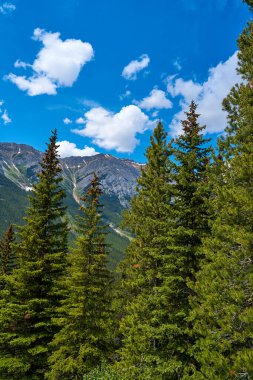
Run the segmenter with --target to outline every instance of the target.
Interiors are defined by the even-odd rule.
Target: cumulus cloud
[[[175,114],[170,126],[172,135],[177,135],[181,133],[181,125],[180,121],[185,119],[185,115],[184,112],[188,110],[189,103],[192,99],[199,105],[197,110],[200,115],[199,122],[204,125],[206,125],[206,132],[213,133],[218,133],[223,131],[226,126],[226,114],[222,109],[222,101],[227,95],[235,83],[241,82],[241,77],[236,73],[237,61],[237,52],[235,52],[227,61],[218,63],[215,67],[210,68],[208,77],[206,81],[202,83],[194,82],[191,80],[186,81],[182,78],[177,78],[174,76],[168,78],[167,91],[174,97],[179,97],[179,105],[181,106],[181,110],[176,114]]]
[[[66,125],[73,123],[72,122],[72,120],[66,117],[66,118],[63,119],[63,123]]]
[[[14,10],[15,12],[16,7],[15,5],[11,3],[6,2],[1,5],[0,6],[0,14],[4,14],[4,15],[12,13]]]
[[[58,152],[61,158],[75,156],[79,156],[84,157],[93,156],[97,154],[98,154],[93,147],[90,147],[86,146],[82,149],[77,148],[76,144],[74,143],[72,143],[66,140],[64,140],[57,143],[59,145]]]
[[[148,55],[147,54],[143,54],[136,60],[131,61],[127,66],[125,66],[122,72],[122,75],[125,79],[130,80],[136,80],[137,78],[137,73],[144,69],[145,68],[149,65],[150,59]]]
[[[154,122],[150,121],[147,115],[142,112],[140,108],[135,105],[131,105],[124,107],[117,113],[110,112],[102,107],[93,108],[84,114],[85,125],[83,129],[74,129],[73,132],[86,137],[92,138],[92,142],[98,146],[110,150],[115,150],[119,152],[132,152],[139,142],[135,135],[144,133],[148,129],[154,127]]]
[[[57,94],[57,88],[62,87],[71,87],[78,77],[83,66],[93,58],[94,53],[91,44],[75,39],[68,39],[63,41],[60,37],[60,33],[52,33],[36,27],[33,34],[33,39],[42,43],[42,47],[33,63],[32,64],[26,63],[20,60],[17,60],[14,65],[17,68],[30,68],[32,72],[31,76],[21,76],[11,73],[5,77],[7,79],[16,84],[18,88],[24,91],[27,91],[28,95],[33,96],[44,94],[53,95]]]
[[[180,78],[175,79],[176,76],[171,76],[169,77],[168,78],[168,82],[167,89],[170,94],[174,97],[181,95],[185,100],[188,104],[192,99],[196,99],[197,96],[201,93],[202,89],[202,85],[198,83],[195,83],[191,80],[185,81],[184,79]]]
[[[163,91],[156,88],[154,88],[150,93],[148,97],[146,97],[139,102],[137,103],[140,108],[148,110],[153,109],[167,109],[172,108],[172,102],[167,98],[166,97],[166,93]]]

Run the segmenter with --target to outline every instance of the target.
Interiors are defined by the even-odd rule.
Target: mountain
[[[128,207],[130,200],[135,193],[136,181],[140,173],[141,164],[132,161],[127,159],[120,159],[108,154],[99,154],[91,157],[70,157],[61,159],[60,163],[62,168],[63,178],[63,185],[67,192],[66,202],[70,224],[74,223],[74,217],[78,212],[80,195],[83,194],[89,185],[95,171],[98,176],[103,190],[102,202],[104,205],[104,214],[105,220],[109,225],[109,235],[108,240],[112,247],[112,253],[110,259],[111,267],[117,263],[129,241],[127,234],[118,227],[121,220],[121,212]],[[20,224],[27,205],[27,199],[34,183],[37,179],[37,174],[40,169],[39,163],[43,156],[43,153],[28,145],[12,143],[0,143],[0,234],[3,233],[10,223]]]

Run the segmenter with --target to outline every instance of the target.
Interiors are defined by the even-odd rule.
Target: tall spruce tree
[[[190,309],[190,297],[196,273],[199,269],[201,257],[199,250],[201,243],[201,238],[209,232],[209,216],[207,201],[210,192],[207,180],[207,170],[212,150],[206,146],[208,141],[203,138],[203,127],[199,125],[196,105],[192,101],[186,120],[182,122],[183,133],[176,140],[174,149],[166,144],[166,136],[160,123],[155,131],[147,152],[148,163],[139,181],[140,186],[137,195],[127,216],[127,221],[135,236],[129,248],[126,260],[127,268],[124,274],[126,278],[123,282],[124,290],[128,286],[134,294],[127,305],[121,323],[121,331],[123,335],[122,362],[118,365],[136,379],[179,379],[191,371],[195,364],[191,354],[191,349],[194,339],[191,333],[191,324],[188,320]],[[169,158],[173,151],[176,162],[171,162]]]
[[[54,351],[49,359],[50,370],[46,377],[51,380],[66,379],[83,379],[84,374],[89,372],[107,358],[110,348],[109,334],[111,319],[111,276],[107,266],[107,246],[105,242],[107,231],[102,219],[102,206],[98,200],[102,194],[97,176],[95,175],[85,196],[80,199],[85,203],[81,206],[82,216],[78,220],[78,235],[75,248],[69,256],[70,265],[68,277],[66,281],[66,287],[68,295],[61,308],[62,317],[58,321],[61,331],[56,334],[52,344]]]
[[[14,232],[13,227],[14,226],[10,225],[0,242],[0,275],[10,275],[15,266],[15,259],[13,250],[14,236]]]
[[[166,142],[167,135],[160,121],[151,137],[151,143],[146,152],[147,162],[138,180],[137,195],[132,201],[130,210],[125,215],[125,223],[129,228],[134,236],[127,250],[126,257],[122,263],[122,279],[121,283],[122,297],[127,297],[122,313],[120,324],[120,331],[122,335],[122,348],[120,352],[120,360],[118,366],[122,372],[122,378],[143,379],[158,379],[168,378],[170,371],[167,364],[168,358],[167,341],[172,329],[168,321],[169,310],[168,305],[168,295],[170,291],[168,277],[173,265],[170,259],[168,249],[168,230],[170,226],[170,210],[172,201],[171,180],[171,173],[173,164],[170,160],[171,146]]]
[[[10,278],[8,288],[3,299],[5,303],[5,309],[1,309],[0,316],[0,371],[2,379],[43,379],[46,368],[49,351],[48,345],[57,329],[52,319],[55,315],[56,308],[63,296],[63,290],[61,286],[61,278],[66,268],[67,234],[68,230],[65,218],[65,208],[62,203],[66,192],[59,185],[62,181],[56,142],[57,136],[55,130],[52,135],[43,159],[41,163],[41,170],[38,176],[38,181],[34,186],[26,216],[24,226],[20,227],[19,236],[19,241],[16,247],[17,262],[18,268],[14,270]]]
[[[186,118],[182,123],[182,133],[175,141],[174,155],[176,164],[174,176],[174,225],[170,232],[171,240],[172,243],[169,248],[174,265],[174,267],[170,274],[170,279],[169,320],[171,324],[171,336],[168,345],[168,364],[171,368],[170,379],[181,379],[195,368],[195,362],[190,351],[194,341],[194,337],[191,331],[192,326],[188,319],[191,310],[190,299],[192,292],[192,285],[195,281],[196,273],[198,272],[202,258],[200,251],[201,243],[201,239],[208,234],[209,230],[210,213],[208,207],[208,202],[210,191],[208,179],[208,175],[212,150],[208,145],[209,141],[203,137],[203,132],[205,127],[200,125],[198,121],[199,116],[196,112],[197,105],[192,101],[186,114]]]
[[[253,48],[253,22],[250,21],[238,40],[239,51],[238,56],[238,72],[242,75],[244,82],[233,87],[229,95],[224,101],[224,107],[228,114],[228,125],[225,138],[220,141],[220,151],[224,161],[221,174],[222,180],[218,181],[214,189],[213,207],[216,212],[216,218],[212,230],[211,236],[205,240],[203,251],[206,257],[206,261],[198,275],[195,288],[196,296],[194,300],[195,307],[191,317],[195,320],[195,332],[199,334],[199,338],[195,348],[195,356],[199,364],[199,371],[194,374],[193,379],[219,380],[238,379],[248,380],[253,378],[253,308],[252,304],[253,274],[252,246],[253,238],[253,162],[252,158],[253,150],[253,66],[252,62]],[[252,1],[246,1],[252,6]]]

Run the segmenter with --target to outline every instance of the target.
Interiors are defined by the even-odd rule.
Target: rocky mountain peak
[[[135,193],[136,181],[140,173],[140,169],[141,165],[130,160],[118,158],[108,154],[100,154],[90,157],[68,157],[60,160],[63,171],[64,185],[68,193],[77,201],[83,191],[89,184],[94,172],[98,175],[105,194],[116,197],[123,207],[127,207],[129,201]],[[39,162],[44,154],[28,145],[12,143],[0,143],[0,172],[6,177],[22,189],[29,191],[36,180],[37,173],[40,167]]]

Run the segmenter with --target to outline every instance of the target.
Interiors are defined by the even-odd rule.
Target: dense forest
[[[249,21],[238,40],[238,72],[244,80],[233,87],[222,103],[227,113],[227,127],[214,149],[205,137],[205,126],[200,125],[197,105],[193,100],[182,122],[182,134],[170,141],[161,121],[155,128],[146,152],[147,161],[138,180],[137,195],[132,199],[130,208],[123,214],[123,224],[132,237],[124,257],[115,271],[108,270],[108,255],[110,248],[106,242],[107,226],[103,220],[102,190],[96,172],[87,191],[81,198],[82,205],[76,221],[76,241],[71,249],[68,243],[69,227],[64,204],[64,193],[57,149],[57,132],[53,131],[41,164],[41,169],[31,194],[23,226],[10,226],[0,241],[0,379],[37,380],[85,379],[196,380],[253,380],[253,269],[252,265],[253,235],[253,22]],[[253,12],[253,0],[245,0],[248,4]]]

